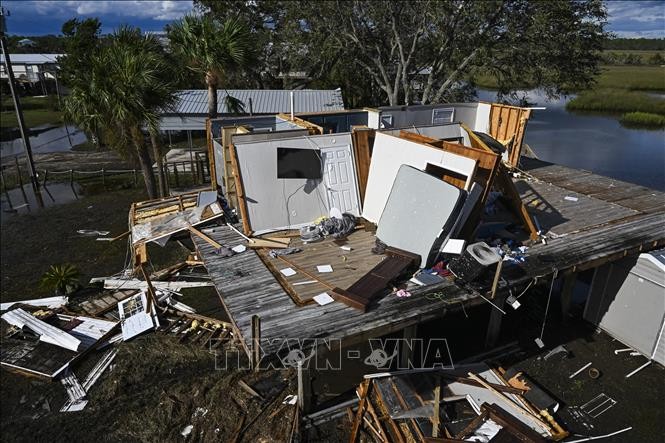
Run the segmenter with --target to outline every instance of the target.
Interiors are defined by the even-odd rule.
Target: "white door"
[[[327,187],[328,200],[331,208],[335,207],[343,213],[348,212],[358,216],[360,215],[360,208],[358,191],[355,170],[351,153],[351,146],[347,145],[340,146],[326,147],[321,149],[324,160],[324,180]]]

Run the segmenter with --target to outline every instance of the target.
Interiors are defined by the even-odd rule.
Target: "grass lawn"
[[[601,66],[601,73],[596,80],[597,82],[595,88],[613,88],[627,90],[656,91],[665,91],[665,67],[653,66],[635,66]],[[485,89],[496,89],[498,86],[496,79],[492,76],[481,73],[475,73],[474,79],[478,87]],[[525,84],[516,86],[517,88],[530,89],[531,85]]]
[[[598,78],[597,88],[611,88],[648,91],[665,91],[665,67],[655,66],[603,66],[601,75]]]
[[[21,97],[20,99],[23,109],[24,120],[28,128],[32,128],[47,124],[62,124],[62,112],[55,109],[55,97]],[[18,124],[14,107],[11,97],[3,97],[0,115],[0,128],[7,129],[18,128]]]
[[[76,231],[80,229],[110,230],[109,236],[116,236],[128,230],[127,217],[131,202],[146,199],[145,191],[141,188],[101,192],[93,195],[87,194],[76,202],[55,206],[28,214],[11,216],[3,213],[1,236],[1,267],[2,289],[0,298],[2,302],[51,296],[52,292],[39,286],[41,277],[51,266],[69,263],[77,267],[81,274],[80,282],[84,287],[91,277],[112,275],[122,270],[125,263],[127,248],[126,239],[110,243],[96,241],[94,237],[80,236]],[[173,258],[169,254],[182,252],[179,247],[161,248],[150,244],[151,261],[157,265],[163,262],[170,263]]]

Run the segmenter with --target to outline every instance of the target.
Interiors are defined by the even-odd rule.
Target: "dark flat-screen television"
[[[287,148],[277,147],[277,177],[281,179],[322,179],[322,164],[320,150],[308,149]]]

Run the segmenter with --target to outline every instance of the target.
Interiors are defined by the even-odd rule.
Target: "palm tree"
[[[143,36],[138,28],[122,27],[117,31],[92,55],[90,72],[80,74],[86,81],[75,81],[71,94],[65,102],[66,113],[76,124],[99,127],[108,144],[121,152],[128,152],[139,160],[149,198],[155,198],[157,194],[155,179],[144,129],[150,134],[155,158],[159,167],[160,191],[164,193],[165,183],[157,138],[160,112],[174,104],[176,86],[174,76],[169,76],[170,65],[160,44],[153,36]]]
[[[249,64],[253,56],[251,35],[247,27],[237,19],[229,19],[222,23],[210,16],[202,16],[188,15],[168,28],[169,41],[176,54],[186,59],[190,69],[204,75],[208,93],[208,114],[209,118],[217,117],[217,89],[229,70],[245,67]],[[227,100],[237,100],[227,94]]]

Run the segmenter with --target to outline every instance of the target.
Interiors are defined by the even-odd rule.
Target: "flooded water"
[[[0,199],[0,204],[2,212],[0,219],[1,221],[14,214],[34,213],[40,210],[34,193],[30,184],[23,185],[23,193],[19,187],[17,187],[1,194]],[[76,182],[72,186],[68,183],[47,183],[47,185],[40,187],[44,207],[48,207],[71,202],[81,198],[80,187]]]
[[[35,127],[30,129],[30,142],[33,153],[42,153],[68,151],[72,147],[85,142],[87,138],[84,132],[71,125],[66,125],[55,127],[48,125]],[[0,157],[10,157],[18,155],[24,155],[23,140],[19,137],[10,141],[2,141],[0,145]]]
[[[531,147],[540,159],[571,167],[584,169],[602,175],[660,190],[665,192],[665,131],[627,128],[622,126],[616,117],[573,113],[566,111],[565,104],[568,99],[549,101],[539,93],[529,92],[529,100],[536,106],[545,106],[547,110],[534,110],[527,126],[525,142]],[[479,99],[484,100],[495,100],[496,94],[492,91],[479,91]]]

